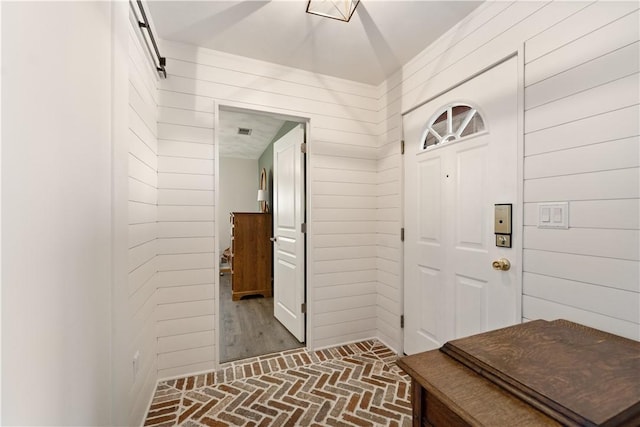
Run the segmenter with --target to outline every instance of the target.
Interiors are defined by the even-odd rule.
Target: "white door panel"
[[[440,158],[434,158],[427,161],[419,162],[417,183],[419,204],[418,209],[419,234],[422,242],[429,242],[439,245],[441,238],[441,233],[440,212],[441,214],[440,186],[426,185],[439,179],[441,172]]]
[[[273,197],[274,241],[274,316],[302,343],[305,339],[305,318],[301,308],[305,300],[305,267],[304,260],[305,252],[302,225],[304,221],[304,207],[305,203],[304,186],[304,165],[301,148],[304,141],[304,125],[299,125],[274,143],[273,155],[274,181]]]
[[[475,147],[457,152],[457,169],[455,173],[458,178],[458,184],[456,190],[455,210],[456,224],[456,246],[460,249],[466,248],[487,251],[487,225],[486,210],[483,209],[486,196],[487,167],[486,156],[486,144],[479,145]]]
[[[285,255],[281,251],[278,263],[277,270],[279,274],[280,283],[288,283],[295,282],[295,271],[296,267],[294,258],[294,263],[284,261]],[[288,316],[295,317],[297,316],[296,300],[296,296],[295,292],[280,292],[278,295],[278,308],[284,311]]]
[[[404,167],[404,218],[405,234],[404,251],[405,353],[410,354],[437,348],[449,340],[516,323],[521,291],[521,266],[514,263],[522,246],[521,236],[512,235],[512,248],[499,248],[495,246],[494,223],[494,203],[511,203],[515,206],[517,198],[517,62],[513,57],[403,116],[405,146]],[[429,119],[443,107],[465,102],[477,108],[484,121],[485,131],[461,139],[442,143],[423,150],[421,144]],[[494,271],[491,262],[503,257],[512,261],[511,271]],[[512,231],[519,227],[519,220],[513,216]],[[453,124],[468,122],[468,116]],[[450,123],[448,128],[439,127],[445,131],[453,131]]]
[[[486,309],[487,307],[488,289],[487,282],[463,276],[456,275],[456,317],[455,321],[456,327],[456,336],[465,336],[472,335],[487,330],[488,326],[488,321]]]
[[[294,145],[287,145],[281,144],[277,151],[278,161],[278,165],[276,170],[279,184],[277,191],[274,188],[274,201],[278,206],[278,225],[282,231],[287,230],[291,232],[295,230],[296,220],[295,198],[296,184],[296,154]]]
[[[440,319],[442,318],[441,308],[439,305],[441,298],[441,275],[439,270],[420,266],[417,270],[420,287],[420,298],[415,300],[419,304],[417,313],[419,314],[418,333],[427,344],[431,344],[434,348],[438,347],[441,335],[442,335]]]

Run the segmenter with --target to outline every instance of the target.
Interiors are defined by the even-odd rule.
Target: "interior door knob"
[[[505,258],[501,258],[501,259],[494,261],[493,260],[492,267],[496,270],[507,271],[510,269],[511,265],[509,260]]]
[[[277,243],[277,237],[270,237],[270,241],[275,243],[276,241]]]

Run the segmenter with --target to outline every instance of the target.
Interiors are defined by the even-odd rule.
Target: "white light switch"
[[[558,202],[554,203],[538,203],[538,228],[568,229],[569,219],[569,215],[568,202]]]
[[[541,208],[540,211],[540,221],[544,223],[549,223],[550,221],[550,209],[548,208]]]

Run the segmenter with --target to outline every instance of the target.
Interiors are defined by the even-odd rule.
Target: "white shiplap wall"
[[[167,90],[173,83],[175,78],[172,73],[160,86],[158,127],[159,133],[158,206],[158,315],[158,373],[160,378],[178,376],[186,373],[214,369],[214,274],[214,156],[213,133],[214,123],[213,102],[200,102],[189,100],[190,105],[184,105],[184,93]],[[173,73],[169,59],[169,72]]]
[[[523,315],[527,319],[563,317],[640,340],[640,280],[638,275],[640,255],[639,169],[640,163],[640,81],[639,2],[613,3],[604,2],[591,5],[568,17],[562,24],[551,28],[527,40],[525,48],[525,152],[524,177],[525,181]],[[537,229],[537,202],[569,201],[569,230]]]
[[[526,318],[566,318],[640,340],[638,202],[638,29],[638,2],[491,2],[483,5],[406,65],[380,87],[382,117],[378,169],[379,230],[378,239],[378,333],[388,343],[401,350],[401,331],[397,324],[402,310],[401,273],[401,255],[394,235],[401,225],[401,158],[397,149],[401,135],[401,113],[425,101],[524,46],[525,57],[524,172],[524,284],[523,313]],[[536,204],[540,201],[570,201],[570,231],[537,230]]]
[[[171,42],[163,42],[162,51],[167,56],[169,77],[161,82],[159,93],[159,270],[158,293],[159,377],[167,377],[213,368],[216,351],[214,338],[215,316],[214,278],[216,270],[214,200],[214,103],[270,112],[310,119],[309,153],[310,181],[309,284],[309,344],[315,348],[376,336],[376,252],[377,154],[375,149],[378,118],[376,88],[280,66]]]
[[[402,193],[402,162],[400,142],[402,138],[400,102],[388,106],[389,94],[385,93],[380,97],[381,109],[381,123],[379,131],[379,141],[377,169],[377,231],[376,235],[377,277],[376,293],[377,305],[377,321],[376,325],[378,338],[400,353],[402,349],[402,339],[400,325],[400,316],[403,310],[402,295],[402,245],[400,231],[402,224]],[[384,91],[384,84],[380,90]]]
[[[131,411],[127,418],[130,425],[138,424],[143,417],[157,380],[157,355],[155,315],[156,311],[157,237],[157,216],[158,184],[157,171],[158,167],[157,112],[157,76],[140,37],[140,32],[133,19],[129,28],[129,79],[128,98],[129,102],[128,163],[128,294],[128,306],[126,312],[116,314],[128,317],[128,340],[126,352],[131,363],[135,354],[139,353],[138,371],[134,378],[132,366],[127,371],[127,378],[132,378],[128,393]]]

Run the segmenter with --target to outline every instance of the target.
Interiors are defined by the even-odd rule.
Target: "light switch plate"
[[[537,227],[540,228],[563,229],[569,229],[569,209],[568,202],[555,202],[553,203],[538,203],[538,220]]]

